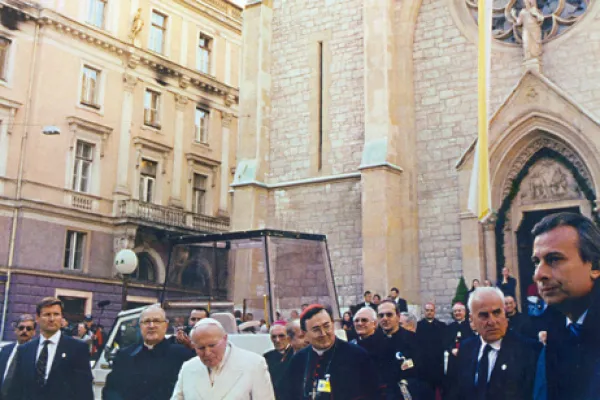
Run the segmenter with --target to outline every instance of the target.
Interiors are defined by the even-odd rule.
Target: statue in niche
[[[552,160],[545,159],[540,161],[533,166],[525,179],[520,196],[521,204],[533,204],[539,202],[552,201],[570,199],[578,199],[582,198],[582,194],[576,181],[569,171],[562,165]]]
[[[515,26],[522,26],[522,44],[524,52],[524,57],[525,61],[535,60],[539,61],[542,54],[542,35],[541,26],[544,21],[543,13],[537,8],[537,0],[524,0],[525,8],[520,11],[518,18],[514,7],[511,11],[511,15],[515,20]]]
[[[142,9],[138,8],[133,20],[132,25],[129,36],[131,43],[137,46],[136,41],[137,37],[141,31],[144,25],[144,22],[141,15],[142,13]]]

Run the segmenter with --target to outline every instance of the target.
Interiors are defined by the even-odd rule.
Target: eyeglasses
[[[203,318],[197,317],[190,317],[189,320],[193,322],[201,320]]]
[[[25,330],[29,332],[34,330],[34,328],[30,326],[18,326],[17,329],[18,331],[22,331]]]
[[[385,318],[383,317],[392,318],[395,314],[392,312],[387,312],[385,313],[379,313],[378,316],[380,318]]]
[[[147,320],[142,320],[141,323],[142,324],[146,326],[150,326],[151,324],[158,325],[159,325],[166,322],[165,320],[159,319],[145,319]]]
[[[276,335],[274,334],[270,336],[272,337],[270,338],[274,339],[278,338],[279,339],[283,339],[288,335],[284,334],[278,334]]]
[[[368,318],[355,318],[354,321],[354,323],[361,323],[365,324],[371,322]]]
[[[325,334],[329,333],[333,328],[333,326],[331,323],[327,322],[328,323],[325,323],[321,326],[317,326],[313,327],[310,329],[314,334],[318,334],[322,332]]]

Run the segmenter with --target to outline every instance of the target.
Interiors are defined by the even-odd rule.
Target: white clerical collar
[[[43,346],[45,341],[48,340],[49,340],[51,344],[57,345],[60,339],[61,335],[61,331],[60,329],[55,333],[51,336],[52,337],[47,338],[42,335],[40,337],[39,346]]]
[[[496,341],[489,343],[485,342],[481,336],[480,337],[481,344],[480,351],[481,353],[486,345],[489,345],[493,350],[498,351],[500,350],[501,346],[502,338]]]
[[[584,322],[586,317],[589,310],[588,308],[582,315],[581,315],[577,321],[577,324],[582,325]],[[568,327],[573,321],[568,317],[566,317],[566,326]]]
[[[290,345],[288,344],[285,349],[281,350],[283,351],[278,351],[279,353],[283,355],[284,354],[287,352],[290,347]]]
[[[323,350],[319,350],[315,348],[314,347],[314,346],[312,347],[313,351],[317,353],[319,356],[323,356],[322,355],[333,347],[333,345],[327,349]],[[335,342],[334,343],[335,345]]]

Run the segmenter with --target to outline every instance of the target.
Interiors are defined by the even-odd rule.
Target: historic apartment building
[[[248,1],[244,14],[240,115],[240,142],[234,188],[234,230],[264,226],[327,234],[341,306],[355,304],[366,289],[385,295],[395,285],[413,305],[435,300],[445,316],[461,275],[469,282],[474,278],[494,280],[502,266],[509,266],[525,291],[532,275],[530,230],[535,222],[552,211],[568,209],[595,217],[600,181],[600,2],[585,0],[537,1],[537,18],[521,2],[495,2],[491,75],[490,156],[494,218],[482,227],[466,208],[477,128],[477,38],[476,1],[466,0],[262,0]]]
[[[204,274],[210,276],[210,263],[201,259],[175,266],[167,275],[168,254],[166,240],[171,235],[229,231],[232,203],[229,188],[236,162],[239,72],[241,48],[241,8],[226,0],[42,0],[5,0],[0,2],[0,229],[0,269],[3,275],[3,312],[9,322],[19,313],[36,311],[33,305],[44,296],[58,296],[65,300],[67,317],[77,320],[85,313],[98,314],[97,301],[112,301],[104,316],[110,319],[120,307],[121,280],[113,265],[115,252],[123,248],[135,249],[140,262],[129,291],[128,306],[155,302],[165,279],[174,293],[206,293]]]

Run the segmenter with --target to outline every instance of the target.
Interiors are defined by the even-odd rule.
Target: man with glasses
[[[224,399],[231,400],[245,400],[249,399],[266,400],[274,400],[273,389],[265,360],[263,357],[233,345],[227,340],[228,336],[223,327],[216,319],[206,318],[198,322],[192,330],[191,337],[197,356],[183,364],[171,400],[197,400],[201,399],[214,400]]]
[[[49,399],[66,399],[93,400],[92,378],[88,348],[84,343],[62,334],[60,329],[64,305],[59,298],[47,297],[37,304],[36,311],[36,322],[40,329],[40,337],[19,346],[15,358],[16,365],[13,377],[7,384],[7,399],[15,400],[20,399],[36,400]],[[12,373],[8,370],[7,375]]]
[[[383,378],[386,383],[386,391],[387,399],[396,399],[401,398],[400,388],[398,384],[403,380],[407,381],[414,386],[413,382],[417,376],[416,368],[419,367],[416,340],[416,335],[412,332],[408,331],[400,326],[400,312],[394,300],[383,300],[378,307],[378,311],[379,325],[387,338],[392,353],[387,357],[392,359],[391,364]]]
[[[29,314],[21,314],[14,324],[15,328],[14,332],[18,342],[9,344],[3,347],[0,352],[0,398],[6,398],[7,394],[7,389],[14,374],[15,367],[14,358],[17,352],[17,346],[29,342],[35,334],[36,326],[35,320],[33,316]]]
[[[283,378],[286,372],[293,355],[294,351],[290,343],[290,338],[287,333],[285,323],[277,323],[277,322],[270,327],[270,337],[274,347],[274,349],[265,353],[264,356],[268,366],[275,393],[277,399],[281,399],[283,398],[281,394]]]
[[[378,378],[373,364],[368,354],[359,347],[336,338],[334,331],[334,322],[330,313],[322,305],[314,304],[309,306],[301,313],[300,320],[301,328],[305,333],[310,346],[296,353],[291,362],[285,381],[285,400],[328,400],[333,399],[356,400],[379,399],[378,386]]]
[[[181,345],[169,343],[165,338],[168,326],[168,322],[164,311],[159,305],[154,305],[145,309],[140,316],[141,335],[143,340],[143,344],[134,344],[119,351],[113,363],[113,368],[107,378],[103,393],[103,400],[140,400],[144,399],[163,400],[170,399],[173,392],[179,371],[183,363],[194,356],[194,352]]]

